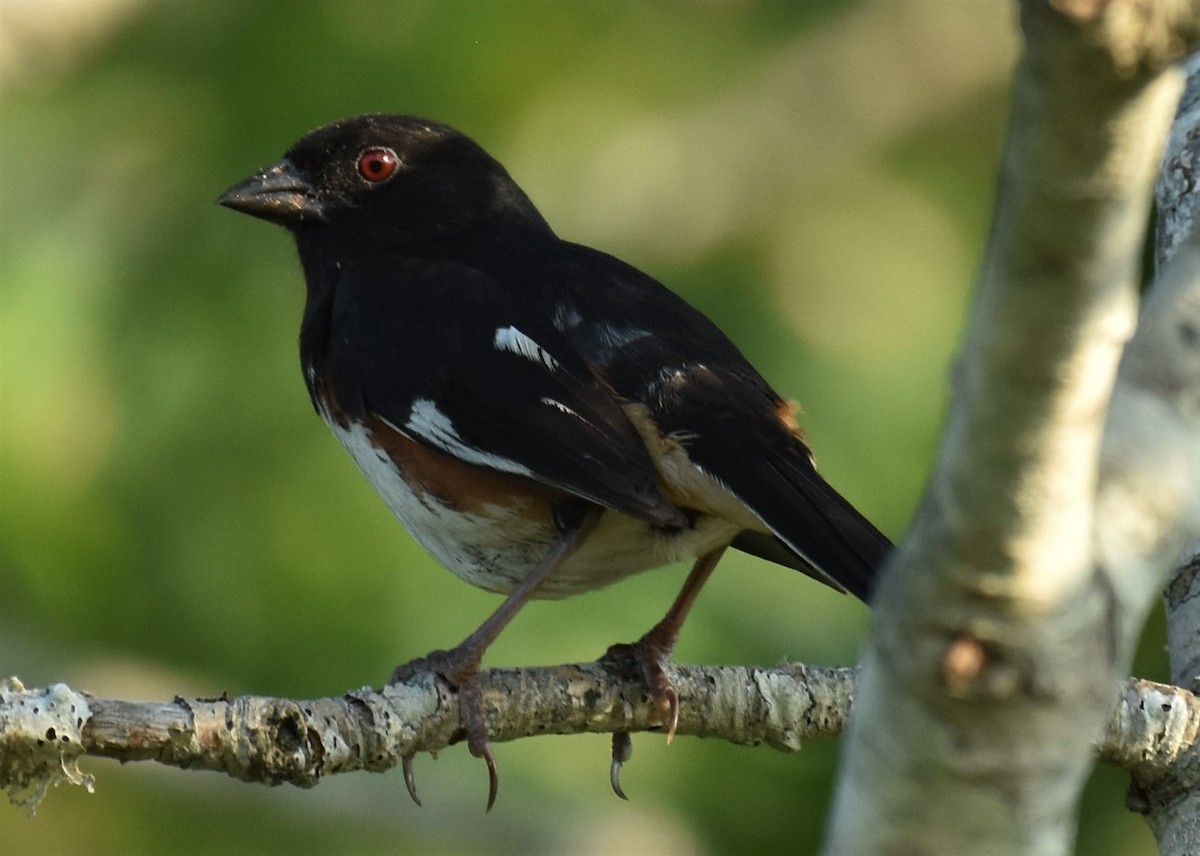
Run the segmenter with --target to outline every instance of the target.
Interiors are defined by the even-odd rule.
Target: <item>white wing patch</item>
[[[532,339],[513,326],[507,326],[496,329],[493,342],[494,348],[499,351],[508,351],[540,364],[552,371],[558,369],[558,363],[553,356]]]
[[[595,332],[598,339],[606,346],[610,348],[620,349],[631,343],[651,335],[649,331],[640,328],[626,327],[618,327],[608,324],[600,324]]]
[[[505,472],[522,475],[532,475],[528,468],[512,460],[478,449],[467,444],[457,432],[448,416],[440,410],[435,402],[429,399],[414,399],[404,430],[392,425],[392,427],[404,434],[422,439],[463,461],[488,467]]]
[[[560,304],[556,306],[552,324],[561,332],[566,332],[566,330],[577,328],[582,322],[582,317],[578,311]]]
[[[545,405],[577,419],[585,424],[592,425],[589,421],[576,411],[570,407],[552,398],[546,397],[542,397],[539,402]]]
[[[561,402],[549,397],[542,397],[539,402],[544,405],[576,419],[594,430],[598,430],[594,424],[574,409]]]
[[[633,342],[651,335],[648,330],[634,327],[620,327],[607,323],[600,323],[587,326],[585,333],[586,337],[602,347],[612,349],[620,349]],[[583,326],[584,319],[577,310],[563,305],[556,305],[552,323],[560,332],[575,331]]]

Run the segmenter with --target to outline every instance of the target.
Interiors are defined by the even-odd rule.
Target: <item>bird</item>
[[[613,647],[634,663],[671,739],[677,727],[680,702],[666,671],[685,617],[727,547],[754,554],[866,601],[892,546],[889,540],[819,475],[794,403],[780,396],[714,322],[650,275],[604,252],[560,238],[504,167],[471,138],[445,124],[411,115],[367,114],[336,121],[303,135],[280,159],[229,188],[219,204],[284,227],[293,235],[307,288],[299,340],[302,372],[315,409],[410,535],[447,569],[474,586],[506,596],[501,605],[464,642],[397,666],[392,683],[432,670],[455,687],[469,751],[487,763],[491,811],[499,782],[482,707],[479,672],[486,649],[530,598],[567,598],[682,559],[695,564],[664,618],[635,643]],[[623,798],[619,775],[629,736],[615,735],[611,786]],[[410,758],[404,758],[405,785],[419,806]]]

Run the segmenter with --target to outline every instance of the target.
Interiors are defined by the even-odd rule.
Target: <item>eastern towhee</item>
[[[608,585],[628,575],[686,558],[697,560],[684,588],[662,621],[630,648],[672,735],[679,703],[664,668],[694,598],[729,545],[790,567],[865,600],[891,543],[817,474],[793,405],[779,396],[710,320],[654,279],[610,255],[560,239],[501,165],[465,136],[446,125],[410,116],[370,115],[343,120],[307,134],[278,161],[229,189],[220,204],[286,226],[294,234],[308,287],[300,340],[303,374],[316,409],[411,535],[446,567],[471,584],[507,595],[505,602],[463,644],[398,667],[393,680],[430,668],[457,686],[470,750],[489,764],[491,808],[497,779],[480,700],[478,673],[483,652],[523,604],[533,597],[558,598]]]

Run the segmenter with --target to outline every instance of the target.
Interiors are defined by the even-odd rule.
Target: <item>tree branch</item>
[[[178,768],[216,771],[246,782],[314,787],[326,776],[360,770],[385,773],[406,756],[445,749],[462,738],[455,691],[430,674],[377,692],[366,687],[335,697],[300,701],[258,696],[174,699],[168,702],[135,702],[98,697],[61,684],[41,689],[25,689],[15,677],[0,683],[0,786],[14,803],[34,811],[49,786],[63,782],[92,788],[95,777],[78,769],[81,757],[108,757],[122,762],[151,761]],[[681,711],[680,733],[794,752],[808,739],[838,736],[846,725],[853,693],[854,669],[792,666],[767,669],[744,667],[677,667],[676,682],[686,703]],[[655,714],[637,681],[623,678],[598,662],[536,669],[489,670],[483,673],[484,695],[493,740],[501,742],[535,735],[654,730]],[[1097,749],[1102,760],[1133,772],[1146,782],[1177,774],[1180,759],[1193,755],[1200,731],[1200,699],[1187,691],[1147,681],[1128,680]],[[1200,765],[1191,762],[1191,784],[1200,777]]]
[[[170,702],[133,702],[100,698],[62,685],[27,691],[15,677],[0,684],[0,784],[15,802],[34,808],[49,784],[62,780],[91,787],[92,779],[79,772],[75,762],[84,754],[126,761],[151,760],[179,768],[216,770],[245,781],[313,787],[326,775],[357,770],[386,771],[406,756],[441,750],[463,739],[456,693],[442,680],[428,674],[377,692],[366,687],[337,697],[302,701],[264,697],[177,698]],[[841,733],[852,693],[853,669],[788,665],[775,668],[674,666],[671,678],[682,700],[678,733],[798,752],[804,739]],[[483,699],[491,740],[501,742],[542,734],[658,730],[660,715],[652,706],[639,677],[621,674],[615,665],[599,662],[533,669],[488,670],[482,673]]]

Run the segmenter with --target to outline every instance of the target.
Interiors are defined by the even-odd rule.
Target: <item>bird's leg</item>
[[[665,717],[668,744],[673,740],[678,725],[679,709],[678,695],[665,671],[682,626],[700,591],[713,572],[726,548],[722,547],[698,558],[678,595],[665,616],[647,633],[635,643],[612,646],[605,655],[605,659],[618,658],[632,658],[639,670],[655,705]],[[620,797],[625,798],[620,786],[619,777],[620,766],[631,756],[632,748],[627,731],[613,734],[612,764],[610,776],[614,792]]]
[[[457,646],[448,650],[438,650],[398,666],[393,673],[390,684],[402,682],[421,672],[429,671],[441,676],[458,690],[460,714],[471,754],[484,760],[489,770],[489,791],[487,811],[492,808],[497,794],[498,778],[483,711],[479,672],[483,654],[520,609],[567,558],[571,556],[593,531],[602,513],[602,508],[590,504],[559,509],[555,519],[560,535],[547,554],[478,629]],[[410,756],[402,760],[406,786],[414,802],[421,804],[416,794]]]

